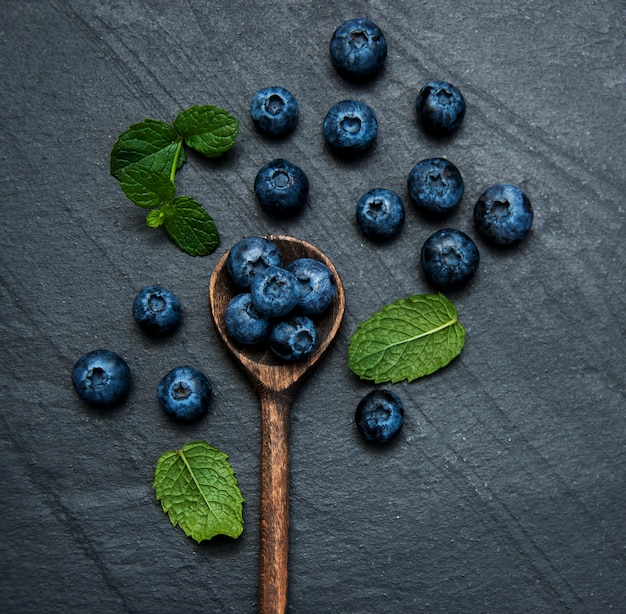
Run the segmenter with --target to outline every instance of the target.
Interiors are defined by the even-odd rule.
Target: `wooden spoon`
[[[285,612],[287,608],[289,525],[289,433],[291,404],[298,387],[327,349],[339,329],[345,308],[345,292],[336,268],[324,254],[312,245],[296,238],[284,236],[268,236],[279,248],[285,264],[297,258],[308,257],[321,261],[329,267],[334,276],[337,288],[336,296],[331,306],[316,322],[318,328],[319,346],[309,358],[299,362],[288,364],[275,357],[269,349],[252,349],[241,345],[230,339],[225,329],[224,316],[228,302],[238,291],[231,280],[226,267],[227,253],[220,259],[210,279],[209,292],[210,309],[215,326],[223,341],[254,384],[260,396],[261,408],[260,524],[259,578],[258,587],[258,612],[264,614]]]

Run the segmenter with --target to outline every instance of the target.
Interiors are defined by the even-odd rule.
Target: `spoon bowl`
[[[307,257],[323,262],[332,272],[337,290],[333,303],[325,312],[315,319],[319,340],[318,348],[307,358],[299,362],[287,363],[274,356],[271,350],[248,347],[231,340],[225,328],[225,314],[229,300],[239,291],[231,279],[226,266],[227,252],[218,262],[211,277],[209,287],[209,302],[212,319],[220,337],[257,389],[261,403],[260,531],[258,610],[262,614],[286,612],[287,606],[288,567],[289,485],[289,438],[290,410],[294,395],[301,383],[321,358],[338,332],[345,309],[345,292],[336,268],[324,253],[307,242],[289,236],[267,236],[280,250],[285,264],[298,258]]]

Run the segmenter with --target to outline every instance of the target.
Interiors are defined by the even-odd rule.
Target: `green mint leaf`
[[[458,321],[457,311],[453,303],[441,294],[422,294],[400,299],[384,307],[360,325],[350,339],[348,367],[362,379],[371,380],[376,383],[410,381],[432,373],[446,365],[462,351],[465,340],[465,329]]]
[[[146,119],[142,122],[132,125],[120,135],[112,150],[110,160],[110,170],[112,175],[121,180],[122,173],[134,167],[143,167],[167,176],[171,174],[172,167],[181,137],[172,126],[164,122],[150,119]],[[184,152],[180,152],[177,162],[177,170],[184,161]]]
[[[216,226],[212,218],[200,204],[188,197],[182,196],[174,199],[171,204],[165,206],[162,210],[164,214],[163,225],[170,237],[180,249],[193,256],[204,256],[213,252],[219,244],[219,234]]]
[[[155,471],[154,487],[156,495],[173,526],[178,526],[190,537],[198,542],[211,539],[217,535],[224,535],[236,538],[240,536],[243,530],[242,505],[244,501],[227,455],[203,441],[196,441],[185,444],[179,451],[168,451],[159,458]]]
[[[146,219],[146,226],[153,228],[157,228],[163,224],[165,219],[165,215],[163,211],[159,209],[153,209],[148,212]]]
[[[239,121],[226,111],[213,105],[205,105],[203,106],[194,106],[180,113],[174,121],[174,127],[183,138],[186,145],[209,157],[218,157],[230,149],[235,143],[239,125]]]
[[[139,166],[135,166],[123,171],[120,178],[120,184],[122,189],[128,198],[135,204],[144,208],[152,208],[160,206],[170,201],[175,197],[176,189],[174,184],[168,176],[151,169]]]

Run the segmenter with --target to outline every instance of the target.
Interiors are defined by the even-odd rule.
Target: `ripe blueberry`
[[[249,289],[253,277],[259,272],[270,266],[282,267],[282,257],[278,248],[273,242],[261,237],[247,237],[237,242],[229,251],[226,264],[228,272],[236,285],[243,289]]]
[[[446,159],[440,158],[433,158],[420,161],[413,167],[408,176],[407,185],[409,196],[419,211],[428,215],[440,217],[450,213],[458,207],[464,192],[464,182],[458,168]]]
[[[466,105],[461,92],[452,84],[442,81],[430,81],[423,86],[416,99],[416,109],[419,120],[426,131],[436,135],[445,135],[457,129],[461,124],[464,118]]]
[[[399,196],[394,192],[387,189],[377,188],[369,191],[360,197],[356,206],[356,219],[358,227],[367,236],[376,240],[386,240],[396,235],[401,229],[405,220],[405,213],[403,204]]]
[[[257,313],[266,318],[277,318],[285,315],[294,309],[300,299],[300,285],[294,274],[283,268],[275,267],[269,267],[253,277],[250,290],[252,304]]]
[[[430,281],[441,288],[452,288],[464,285],[475,273],[479,264],[479,251],[471,238],[461,231],[449,228],[445,228],[435,232],[424,243],[421,250],[421,261],[424,272]]]
[[[84,354],[74,365],[71,375],[72,383],[79,397],[90,405],[97,406],[110,406],[124,399],[128,393],[130,386],[130,370],[124,359],[115,353],[108,350],[98,349]]]
[[[325,264],[317,260],[309,258],[299,258],[289,263],[285,268],[296,276],[298,281],[300,296],[296,307],[302,314],[306,315],[323,313],[331,304],[336,294],[336,284],[332,272]]]
[[[533,211],[530,201],[525,193],[518,186],[507,184],[496,184],[489,187],[479,198],[474,209],[474,219],[476,227],[479,233],[497,245],[508,245],[520,241],[527,235],[531,228],[533,219]]]
[[[177,419],[188,421],[196,419],[206,412],[212,395],[212,386],[205,374],[190,366],[182,366],[173,369],[159,382],[157,393],[157,397],[160,405],[167,414]]]
[[[298,116],[298,105],[296,99],[287,89],[278,86],[260,89],[253,98],[251,105],[250,114],[253,121],[262,131],[274,136],[282,135],[293,128],[297,122]]]
[[[358,403],[355,415],[355,420],[358,430],[367,441],[379,444],[386,443],[400,431],[404,421],[404,409],[403,402],[397,394],[385,389],[371,391]]]
[[[225,315],[225,326],[228,333],[231,338],[240,343],[247,345],[256,345],[266,340],[270,329],[270,321],[258,313],[252,305],[252,298],[250,293],[241,293],[232,298],[228,303]]]
[[[328,112],[323,122],[323,135],[329,145],[334,149],[348,154],[365,150],[371,145],[377,136],[378,126],[375,114],[370,107],[361,101],[349,100],[343,100],[333,105]]]
[[[345,22],[336,29],[330,41],[330,53],[331,61],[340,74],[347,78],[362,79],[371,77],[380,71],[384,64],[387,54],[387,44],[384,34],[376,24],[367,19],[353,19]]]
[[[309,180],[303,170],[286,160],[282,159],[276,159],[264,165],[257,173],[254,184],[254,191],[262,208],[271,214],[284,217],[294,215],[303,209],[309,192]]]
[[[180,322],[181,310],[180,302],[174,293],[159,285],[149,285],[140,290],[133,301],[133,316],[138,325],[151,334],[163,335],[174,330]]]
[[[302,360],[306,358],[312,354],[318,346],[319,341],[316,327],[313,321],[306,316],[299,315],[286,320],[282,320],[275,324],[270,333],[269,342],[270,348],[275,355],[287,362],[294,362]]]

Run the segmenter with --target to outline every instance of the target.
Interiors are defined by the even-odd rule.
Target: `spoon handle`
[[[288,391],[280,391],[262,390],[261,395],[261,452],[260,485],[260,538],[258,600],[258,613],[263,614],[283,614],[287,608],[289,530],[289,439],[291,395]]]

